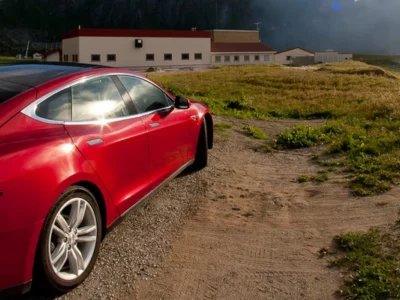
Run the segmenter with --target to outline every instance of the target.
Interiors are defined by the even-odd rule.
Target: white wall
[[[53,53],[44,58],[45,61],[48,62],[59,62],[60,60],[60,56],[59,52],[54,52],[56,53]]]
[[[234,53],[230,52],[228,53],[224,53],[220,52],[222,53],[211,53],[211,63],[214,65],[240,65],[263,64],[270,64],[274,63],[274,53],[276,52],[263,52],[257,53],[253,52],[249,53]],[[260,60],[258,61],[255,60],[255,56],[256,56],[258,55]],[[225,57],[230,57],[229,62],[225,61]],[[239,61],[235,61],[235,56],[239,56]],[[249,61],[245,61],[245,56],[249,56]],[[220,57],[221,61],[217,63],[217,57]],[[267,60],[264,58],[268,58]]]
[[[73,38],[67,39],[62,40],[62,58],[60,58],[64,61],[65,54],[66,55],[68,55],[68,62],[72,62],[72,55],[79,55],[79,42],[80,42],[78,37]]]
[[[284,65],[293,63],[292,57],[301,57],[308,56],[306,57],[314,56],[314,54],[310,53],[299,48],[297,48],[291,50],[275,54],[275,63]],[[286,58],[290,57],[290,59],[289,60]]]
[[[340,54],[337,52],[316,52],[315,55],[315,62],[318,63],[322,62],[323,63],[344,62],[342,61],[348,60],[353,58],[353,55],[351,54]]]
[[[79,63],[84,63],[97,64],[116,67],[142,68],[155,67],[185,67],[189,66],[196,67],[208,67],[210,64],[210,54],[211,42],[210,38],[140,38],[143,42],[143,48],[135,48],[135,37],[78,37],[69,39],[63,40],[63,54],[69,54],[69,61],[72,61],[72,54],[79,54]],[[97,54],[101,56],[101,62],[92,62],[91,57],[92,54]],[[107,62],[107,54],[116,54],[116,62]],[[146,61],[146,54],[154,54],[154,61]],[[182,53],[189,53],[190,60],[182,60]],[[202,53],[202,60],[195,60],[195,53]],[[172,54],[172,60],[164,60],[164,54]]]

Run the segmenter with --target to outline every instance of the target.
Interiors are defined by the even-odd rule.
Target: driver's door
[[[176,109],[173,100],[163,91],[158,87],[146,80],[138,77],[125,75],[118,77],[128,92],[140,114],[144,125],[147,131],[149,140],[149,172],[151,184],[153,188],[157,186],[170,177],[176,171],[182,167],[187,161],[189,141],[189,127],[190,118],[185,110]]]

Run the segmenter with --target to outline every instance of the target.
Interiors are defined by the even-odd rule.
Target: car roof
[[[4,65],[0,66],[0,86],[6,83],[33,88],[52,80],[84,71],[101,68],[106,68],[108,67],[88,64],[66,63],[13,63],[15,64]]]

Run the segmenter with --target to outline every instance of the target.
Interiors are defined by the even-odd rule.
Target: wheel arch
[[[102,238],[104,238],[107,226],[107,210],[105,202],[105,199],[99,187],[95,184],[89,181],[80,181],[75,183],[71,186],[77,186],[82,187],[86,189],[92,193],[94,197],[96,202],[98,203],[101,215],[102,225]]]

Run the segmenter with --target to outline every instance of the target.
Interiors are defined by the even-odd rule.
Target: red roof
[[[70,31],[64,33],[62,38],[65,39],[81,36],[90,37],[164,37],[187,38],[211,38],[211,33],[204,31],[164,30],[149,30],[127,29],[93,29],[83,28]]]
[[[57,52],[61,54],[62,50],[58,48],[59,49],[54,49],[42,54],[44,56],[42,57],[47,57],[52,54],[57,53]]]
[[[215,53],[218,52],[275,52],[275,50],[264,44],[260,43],[212,43],[211,46],[211,52]]]
[[[275,54],[278,54],[286,52],[297,49],[299,49],[314,55],[315,53],[300,47],[297,47],[293,48],[287,49],[283,51],[281,51]]]

